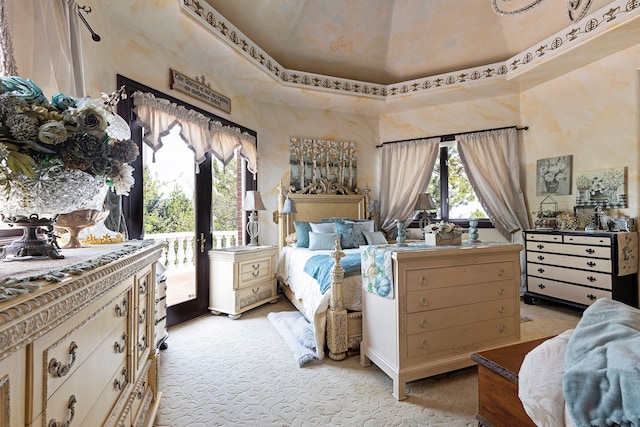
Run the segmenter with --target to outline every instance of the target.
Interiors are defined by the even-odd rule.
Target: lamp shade
[[[297,213],[297,212],[294,201],[290,199],[286,198],[284,202],[283,208],[281,213],[286,213],[288,214],[293,213]]]
[[[435,202],[432,197],[429,193],[420,193],[413,210],[418,210],[422,211],[433,210],[437,209]]]
[[[259,191],[247,191],[245,197],[243,204],[243,211],[249,211],[266,210],[260,195]]]

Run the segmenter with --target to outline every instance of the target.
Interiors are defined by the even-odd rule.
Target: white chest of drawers
[[[395,298],[390,300],[363,290],[363,339],[361,345],[361,363],[365,366],[372,362],[393,379],[393,396],[400,400],[406,398],[405,386],[407,382],[474,365],[469,355],[475,352],[519,341],[520,337],[519,294],[520,268],[519,255],[522,245],[504,244],[436,248],[416,251],[397,251],[392,256]]]
[[[209,310],[214,314],[227,313],[231,318],[238,319],[243,312],[268,302],[275,302],[278,298],[276,285],[275,268],[278,251],[275,246],[246,246],[220,250],[213,250],[209,252],[210,268],[210,301]]]
[[[590,305],[598,298],[608,298],[617,300],[638,307],[638,291],[637,274],[621,274],[619,255],[619,238],[633,233],[586,232],[574,231],[573,232],[525,230],[526,254],[527,290],[524,295],[525,303],[531,304],[539,300],[555,302],[582,309]]]

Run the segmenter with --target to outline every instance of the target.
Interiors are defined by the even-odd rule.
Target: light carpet
[[[278,332],[291,352],[299,367],[302,367],[310,362],[317,360],[315,348],[316,348],[313,327],[299,311],[288,311],[284,312],[272,312],[267,315],[268,320]]]
[[[267,317],[269,312],[294,311],[292,304],[281,296],[279,303],[265,305],[245,313],[236,321],[224,316],[207,315],[169,330],[168,349],[160,352],[159,387],[163,394],[155,425],[160,427],[207,426],[442,426],[478,426],[475,418],[478,408],[477,369],[473,367],[445,375],[407,383],[408,399],[398,402],[392,395],[392,380],[375,366],[361,367],[358,356],[352,356],[340,362],[326,358],[300,369],[280,335],[272,326]],[[544,305],[532,306],[521,304],[522,314],[533,320],[521,324],[522,340],[528,340],[553,335],[574,327],[580,317],[578,312]]]

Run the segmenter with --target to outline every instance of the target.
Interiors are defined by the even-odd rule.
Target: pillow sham
[[[285,241],[288,246],[293,246],[295,247],[297,242],[297,238],[296,233],[291,233],[286,236]]]
[[[357,248],[362,245],[367,245],[366,240],[363,234],[363,225],[359,223],[353,223],[342,222],[337,224],[337,229],[338,233],[342,236],[342,248],[345,249]]]
[[[321,233],[336,233],[337,231],[336,223],[335,222],[327,223],[315,223],[311,222],[310,224],[311,230],[312,232]]]
[[[340,233],[329,233],[309,232],[309,250],[329,250],[334,249],[336,239],[340,239]]]
[[[383,233],[379,231],[371,232],[367,231],[363,231],[363,234],[366,240],[367,244],[372,245],[383,245],[388,244],[388,243]]]
[[[343,222],[349,223],[353,223],[362,224],[363,226],[363,230],[366,231],[371,232],[376,231],[375,229],[375,225],[374,220],[362,219],[360,220],[346,220]]]
[[[311,228],[309,222],[299,221],[294,221],[294,226],[296,233],[296,246],[299,247],[305,247],[305,248],[309,247],[309,233],[311,232]]]

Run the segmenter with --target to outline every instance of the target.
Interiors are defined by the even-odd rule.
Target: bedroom
[[[86,32],[85,72],[88,93],[109,92],[116,89],[115,75],[120,74],[168,93],[168,69],[173,67],[190,76],[205,75],[215,88],[232,99],[233,113],[224,116],[257,132],[260,177],[258,185],[269,213],[277,207],[277,186],[280,180],[288,181],[288,143],[291,136],[356,141],[359,147],[359,183],[368,183],[374,194],[379,192],[379,162],[375,146],[381,142],[515,125],[529,125],[529,131],[520,134],[522,180],[529,211],[535,210],[542,198],[536,195],[534,178],[536,159],[573,154],[575,168],[586,170],[623,166],[628,167],[629,207],[618,214],[634,217],[638,216],[638,188],[640,116],[639,112],[640,46],[627,40],[638,40],[634,31],[622,33],[623,42],[618,39],[576,49],[578,56],[591,49],[599,58],[569,63],[566,73],[556,75],[548,70],[516,82],[517,89],[505,92],[494,86],[476,88],[482,95],[468,99],[453,90],[437,96],[365,102],[360,97],[282,86],[186,15],[176,0],[150,2],[147,6],[128,2],[86,1],[95,10],[90,16],[93,29],[102,36],[102,43],[92,44]],[[542,30],[529,16],[560,16],[566,24],[564,4],[545,2],[527,14],[516,17],[519,21]],[[16,56],[18,64],[31,64],[30,54],[46,49],[34,45],[29,36],[19,37],[14,31]],[[260,216],[262,241],[276,243],[277,228],[267,213]],[[599,1],[590,8],[595,11],[611,3],[624,8],[626,2]],[[204,108],[211,108],[189,97],[172,91],[172,95]],[[572,196],[558,197],[561,207],[568,209],[573,206]],[[44,70],[34,70],[33,79],[38,82],[47,80],[37,76]],[[18,68],[26,76],[30,66],[24,65]],[[446,99],[453,91],[454,99]],[[20,13],[30,13],[26,7]]]

